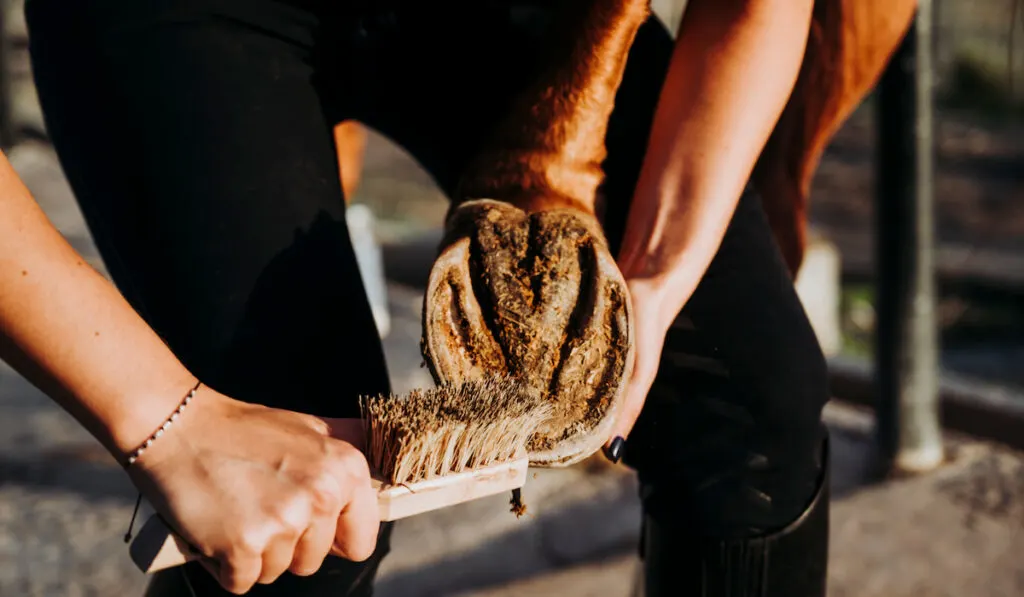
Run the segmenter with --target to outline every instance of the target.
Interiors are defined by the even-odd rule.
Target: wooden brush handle
[[[381,521],[391,521],[520,488],[525,484],[529,462],[528,457],[520,457],[512,461],[415,483],[392,486],[374,480],[378,493],[378,502]],[[153,515],[147,521],[129,547],[130,556],[138,568],[146,574],[181,565],[203,557],[190,547],[187,542],[172,533],[157,515]]]

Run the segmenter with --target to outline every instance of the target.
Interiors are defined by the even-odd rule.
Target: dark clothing
[[[480,0],[350,2],[311,0],[27,0],[33,67],[49,133],[100,251],[118,287],[192,371],[211,386],[239,399],[327,416],[354,416],[358,394],[385,392],[389,387],[383,355],[349,240],[331,126],[342,119],[358,119],[404,146],[451,193],[461,170],[510,101],[538,70],[545,12]],[[824,361],[756,196],[745,194],[715,261],[683,313],[695,329],[671,331],[657,382],[625,452],[641,478],[645,511],[650,518],[690,519],[700,534],[746,536],[785,526],[809,503],[820,477],[820,411],[828,395]],[[623,225],[673,41],[653,18],[638,35],[607,135],[606,222]],[[287,575],[271,587],[259,586],[251,594],[321,594],[315,587],[334,587],[324,594],[369,594],[373,572],[388,548],[386,524],[377,555],[364,565],[332,560],[309,580]],[[211,580],[195,588],[200,595],[222,594]],[[617,248],[622,230],[608,225],[609,241]]]

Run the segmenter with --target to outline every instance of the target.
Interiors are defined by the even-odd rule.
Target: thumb
[[[633,369],[624,392],[624,404],[614,426],[612,436],[605,445],[605,455],[615,463],[621,458],[625,440],[629,435],[644,406],[647,396],[657,374],[664,342],[664,334],[660,332],[653,318],[645,318],[643,325],[638,326],[635,347]]]

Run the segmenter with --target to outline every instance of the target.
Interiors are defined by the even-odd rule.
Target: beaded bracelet
[[[126,467],[133,465],[140,456],[151,446],[153,442],[163,434],[182,413],[186,406],[192,401],[201,385],[201,382],[197,382],[195,386],[191,389],[173,412],[157,430],[148,438],[133,452],[128,456]]]

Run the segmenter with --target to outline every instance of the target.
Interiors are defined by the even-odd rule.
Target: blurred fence
[[[1013,106],[1020,108],[1024,103],[1024,93],[1020,92],[1024,84],[1024,6],[1018,6],[1020,0],[940,0],[935,3],[935,74],[939,95],[947,102],[954,102],[983,109],[997,107],[1007,108]]]

